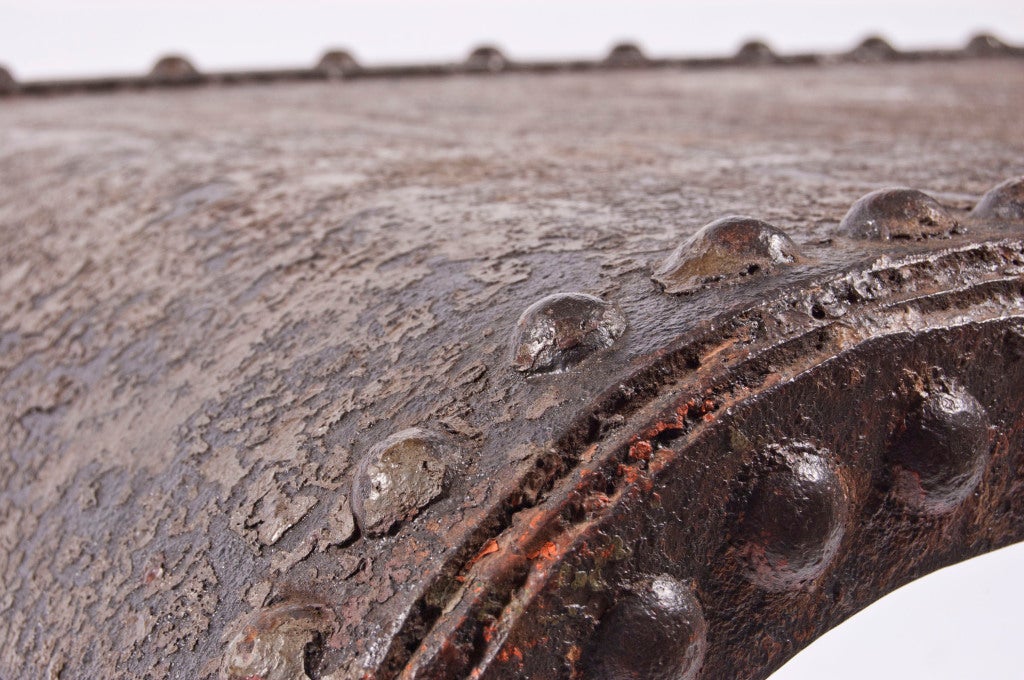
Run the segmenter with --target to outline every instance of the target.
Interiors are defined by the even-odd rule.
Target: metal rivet
[[[919,240],[930,237],[945,237],[959,231],[959,224],[941,204],[923,192],[907,188],[891,188],[871,192],[855,202],[841,221],[839,228],[842,233],[853,238],[880,240],[901,239]]]
[[[336,49],[325,52],[317,63],[316,70],[330,78],[342,78],[360,69],[359,64],[352,54],[345,50]]]
[[[646,64],[648,60],[642,50],[637,44],[629,42],[623,42],[613,46],[604,60],[604,64],[618,67],[637,66]]]
[[[769,45],[763,41],[753,40],[744,43],[737,52],[733,60],[738,63],[749,64],[770,64],[778,61],[778,57]]]
[[[873,35],[866,38],[848,53],[848,57],[859,62],[874,62],[891,61],[898,57],[899,53],[888,41],[878,35]]]
[[[179,55],[167,55],[159,59],[152,68],[149,74],[150,79],[166,83],[184,83],[197,81],[200,77],[199,72],[187,58]]]
[[[766,222],[751,217],[729,216],[706,225],[680,245],[654,272],[653,279],[669,293],[689,293],[713,282],[733,280],[770,271],[778,266],[793,264],[801,259],[798,248],[783,231]]]
[[[693,680],[700,672],[707,646],[707,625],[700,605],[690,587],[666,575],[662,575],[644,581],[634,591],[621,599],[603,616],[586,656],[587,677],[602,680],[641,678],[656,680]]]
[[[0,65],[0,92],[4,92],[13,91],[17,86],[16,80],[8,69]]]
[[[445,438],[438,434],[417,428],[410,428],[388,437],[371,448],[360,462],[353,481],[352,509],[362,533],[367,536],[382,536],[399,523],[413,518],[444,491],[448,466],[446,462],[452,454]]]
[[[326,606],[308,602],[287,602],[260,609],[236,624],[237,631],[228,643],[221,667],[221,679],[226,680],[249,680],[257,677],[263,680],[294,680],[308,677],[307,671],[319,667],[324,643],[336,627],[336,617]]]
[[[983,219],[1013,221],[1017,222],[1024,221],[1024,176],[1006,180],[993,188],[985,194],[972,211],[972,216]]]
[[[789,443],[769,448],[766,464],[767,471],[755,481],[745,502],[739,525],[739,553],[746,566],[746,575],[750,581],[769,591],[780,591],[796,588],[821,575],[838,549],[843,535],[848,508],[847,494],[838,472],[830,462],[828,452],[806,443]]]
[[[626,318],[618,307],[595,296],[579,293],[564,293],[547,296],[527,308],[519,318],[513,338],[513,365],[516,370],[527,373],[555,372],[565,370],[594,352],[611,346],[627,327]]]
[[[509,61],[505,56],[497,47],[490,45],[483,45],[477,47],[470,52],[465,62],[466,70],[486,72],[497,72],[505,69],[509,65]]]
[[[1000,56],[1010,52],[1009,46],[1004,42],[992,34],[986,33],[982,33],[973,36],[968,42],[964,49],[965,53],[971,56],[979,57],[994,56]]]
[[[973,396],[956,384],[934,386],[920,393],[920,404],[905,421],[903,431],[890,451],[890,461],[894,465],[896,494],[911,506],[927,514],[940,514],[952,510],[972,492],[981,479],[989,459],[988,420],[985,410]]]

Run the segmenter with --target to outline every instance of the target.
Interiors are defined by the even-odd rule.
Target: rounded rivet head
[[[367,536],[382,536],[398,523],[412,519],[425,507],[440,496],[444,491],[448,467],[446,462],[452,454],[446,440],[441,435],[416,428],[411,428],[396,433],[373,446],[361,460],[353,480],[352,510],[363,534]]]
[[[152,68],[149,74],[149,79],[164,83],[185,83],[197,81],[200,77],[199,72],[187,58],[179,55],[167,55],[159,59]]]
[[[631,592],[616,602],[602,618],[587,654],[587,677],[597,680],[615,680],[633,678],[655,680],[693,680],[700,672],[707,646],[707,628],[702,609],[690,587],[666,575],[662,575],[644,581]]]
[[[688,293],[718,281],[727,281],[769,272],[777,266],[792,265],[801,259],[798,248],[783,231],[763,221],[751,217],[729,216],[715,221],[703,227],[676,249],[654,272],[653,279],[669,293]]]
[[[229,639],[222,662],[220,676],[224,680],[250,680],[255,677],[264,680],[294,680],[308,678],[307,671],[315,670],[319,665],[324,643],[336,627],[336,619],[332,611],[323,605],[307,602],[286,602],[260,609],[234,625],[234,633]]]
[[[638,66],[646,64],[648,60],[642,50],[637,44],[629,42],[623,42],[613,46],[603,62],[607,65],[619,67]]]
[[[360,67],[357,61],[351,53],[345,50],[336,49],[325,52],[316,65],[316,70],[321,73],[330,78],[342,78],[359,70]]]
[[[594,296],[580,293],[564,293],[547,296],[527,308],[519,318],[513,337],[513,367],[520,372],[531,373],[557,372],[569,368],[595,352],[611,346],[626,329],[627,323],[625,316],[617,306]]]
[[[959,232],[959,225],[955,218],[938,202],[923,192],[907,188],[892,188],[874,191],[862,197],[853,204],[842,220],[839,227],[841,232],[852,238],[879,240],[902,239],[918,240],[931,237],[946,237]]]
[[[986,33],[981,33],[971,37],[964,49],[968,55],[978,57],[999,56],[1009,52],[1009,46],[1004,42],[992,34]]]
[[[900,53],[889,42],[880,36],[873,35],[867,37],[849,52],[848,56],[852,59],[859,62],[876,62],[889,61],[895,59]]]
[[[1024,220],[1024,175],[1004,181],[986,193],[972,211],[972,216],[983,219],[1020,222]]]
[[[16,89],[17,84],[15,79],[9,70],[1,65],[0,66],[0,92],[8,92]]]
[[[989,426],[986,411],[972,395],[956,384],[947,384],[929,388],[921,392],[919,405],[905,420],[903,428],[890,452],[890,461],[894,466],[896,494],[909,505],[927,514],[940,514],[953,510],[974,490],[984,473],[989,457]]]
[[[746,576],[752,582],[768,591],[782,591],[796,588],[818,577],[825,569],[838,549],[843,535],[848,511],[847,491],[836,469],[830,462],[827,452],[806,443],[795,442],[770,448],[765,459],[761,461],[763,471],[752,485],[739,521],[739,553],[746,566]]]
[[[490,45],[482,45],[473,49],[468,56],[465,62],[465,66],[467,70],[483,72],[496,72],[501,71],[508,67],[509,61],[505,56],[497,47]]]
[[[734,58],[734,62],[745,64],[770,64],[778,61],[778,57],[768,44],[759,40],[752,40],[744,43],[739,49]]]

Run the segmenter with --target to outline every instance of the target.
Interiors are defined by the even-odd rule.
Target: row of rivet
[[[741,555],[747,565],[749,580],[768,591],[780,591],[799,587],[821,575],[835,554],[844,533],[849,507],[848,490],[841,471],[829,450],[804,442],[769,448],[765,473],[754,483],[747,500],[743,523],[739,530]],[[975,490],[985,471],[989,457],[989,419],[983,406],[960,384],[943,380],[921,389],[909,414],[904,418],[884,457],[893,477],[892,492],[910,511],[926,515],[940,515],[952,511]]]
[[[849,486],[830,451],[807,442],[787,442],[764,451],[763,471],[748,488],[737,529],[737,553],[748,581],[770,593],[798,589],[822,575],[841,546],[850,513]],[[982,404],[955,382],[943,381],[918,392],[918,402],[905,419],[885,458],[893,477],[893,495],[913,511],[932,516],[952,511],[974,491],[985,472],[990,453],[988,417]],[[707,646],[707,627],[703,611],[692,587],[664,574],[634,585],[603,616],[591,644],[588,659],[588,676],[601,679],[629,677],[694,679],[699,674]],[[752,218],[724,218],[705,227],[667,260],[655,277],[686,269],[684,275],[661,281],[667,288],[690,289],[691,285],[797,262],[801,257],[790,238],[773,226]],[[577,356],[610,345],[610,333],[599,333],[600,320],[611,313],[617,333],[625,326],[620,313],[606,301],[573,293],[568,307],[563,296],[550,296],[530,307],[521,317],[515,340],[515,368],[526,371],[559,369],[574,362]],[[851,237],[876,239],[915,238],[953,234],[960,226],[933,198],[911,189],[875,191],[856,202],[842,222],[842,230]],[[975,206],[974,215],[984,219],[1021,221],[1024,217],[1024,178],[1015,178],[995,187]],[[631,645],[615,644],[628,633]]]
[[[829,451],[805,442],[792,442],[768,448],[763,472],[749,488],[739,529],[739,551],[748,580],[771,593],[799,588],[822,575],[839,548],[850,512],[848,486]],[[919,403],[903,424],[902,432],[886,456],[895,476],[894,493],[910,508],[932,516],[950,511],[969,496],[982,478],[989,456],[989,424],[984,408],[965,390],[955,383],[943,382],[919,393]],[[690,586],[663,574],[635,585],[604,615],[594,637],[588,660],[590,677],[696,678],[707,647],[707,628],[702,608]],[[400,520],[410,518],[441,491],[445,472],[444,442],[438,436],[417,429],[398,433],[373,448],[361,465],[354,483],[354,504],[366,535],[382,535]],[[261,610],[230,644],[225,659],[224,678],[250,677],[253,671],[267,672],[267,663],[299,664],[307,638],[334,625],[322,608],[305,605],[280,605]],[[625,631],[630,631],[631,645],[614,644]]]
[[[693,292],[707,286],[771,272],[775,268],[797,264],[805,259],[792,239],[779,228],[752,217],[732,216],[717,220],[701,228],[654,269],[652,279],[666,292],[676,294]],[[513,335],[512,365],[516,370],[528,374],[564,371],[594,352],[611,346],[627,327],[626,318],[616,305],[584,293],[562,293],[548,296],[528,307],[520,317]],[[932,197],[913,189],[897,188],[874,191],[855,202],[839,224],[840,233],[851,238],[878,240],[919,240],[936,237],[948,237],[963,230],[960,222]],[[971,213],[977,219],[1018,223],[1024,222],[1024,176],[1003,182],[985,194]]]
[[[651,59],[634,43],[620,43],[613,46],[605,58],[593,64],[609,67],[636,67],[677,62],[754,65],[762,64],[801,63],[828,60],[863,62],[889,61],[937,56],[948,58],[957,54],[967,57],[1019,56],[1024,53],[1024,48],[1010,45],[990,34],[979,34],[971,38],[962,50],[942,52],[906,52],[898,50],[883,38],[876,36],[868,37],[850,51],[834,56],[814,55],[782,56],[761,40],[745,42],[732,58],[677,60]],[[204,74],[186,58],[179,55],[167,55],[159,59],[149,73],[148,80],[156,84],[185,84],[204,82]],[[514,62],[495,46],[485,45],[473,49],[461,65],[463,70],[470,72],[499,72],[514,66],[530,69],[532,62]],[[365,69],[350,52],[343,50],[329,50],[321,58],[311,73],[328,78],[342,78],[356,74]],[[7,69],[0,65],[0,93],[19,90],[18,82]],[[435,67],[425,66],[417,69],[451,70],[450,66],[439,65]],[[253,73],[240,76],[270,76],[274,73]]]
[[[749,581],[771,593],[797,588],[819,577],[840,548],[849,513],[848,487],[830,452],[807,442],[792,442],[767,449],[763,474],[750,486],[738,532],[738,553]],[[893,494],[914,511],[934,515],[949,512],[969,496],[982,478],[989,456],[989,427],[986,412],[972,395],[955,383],[944,382],[919,391],[917,404],[886,456],[894,477]],[[693,679],[699,673],[707,645],[705,616],[691,587],[664,574],[636,584],[602,618],[589,659],[589,671],[594,678],[636,677]],[[352,483],[352,507],[364,537],[384,536],[441,495],[451,474],[449,442],[443,435],[415,428],[399,432],[373,446],[361,460]],[[513,363],[517,370],[528,373],[563,371],[592,353],[611,346],[626,329],[626,320],[619,307],[591,295],[573,293],[548,296],[529,307],[521,316],[515,333]],[[741,276],[799,261],[802,257],[789,237],[775,227],[754,218],[726,218],[707,225],[684,244],[656,273],[668,291],[689,290],[695,284]],[[230,645],[222,672],[226,678],[246,677],[276,658],[294,665],[308,637],[333,625],[318,607],[278,605],[257,613],[253,624]],[[925,237],[952,233],[959,225],[934,199],[911,189],[875,191],[856,202],[842,222],[843,231],[852,237],[881,239]],[[986,194],[973,210],[980,219],[1024,220],[1024,177],[1005,181]],[[261,640],[295,642],[294,649],[257,649]],[[631,636],[637,643],[627,646],[612,644],[625,629],[644,633]],[[254,636],[260,626],[270,629]]]
[[[844,474],[829,451],[806,442],[792,442],[767,448],[762,474],[749,486],[737,530],[738,555],[748,581],[770,593],[799,589],[821,576],[839,550],[850,517],[850,498]],[[919,393],[919,404],[904,421],[903,428],[885,457],[895,479],[894,495],[910,509],[930,516],[950,512],[970,495],[980,482],[990,455],[989,424],[985,409],[961,385],[943,382]],[[645,677],[692,678],[698,675],[707,644],[705,616],[692,588],[663,575],[622,597],[602,618],[589,656],[593,678]],[[609,644],[628,632],[632,645]]]

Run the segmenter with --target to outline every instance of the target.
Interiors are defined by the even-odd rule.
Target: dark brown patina
[[[263,74],[273,87],[173,88],[181,63],[137,86],[152,91],[31,98],[76,89],[20,82],[0,107],[0,549],[0,676],[263,678],[764,678],[812,640],[894,588],[936,569],[1024,538],[1024,231],[1017,209],[1024,150],[1024,76],[1014,52],[981,47],[981,56],[899,53],[883,63],[773,56],[771,68],[647,61],[629,69],[596,62],[490,68],[492,53],[448,69],[376,72],[339,57],[313,72]],[[892,185],[921,191],[958,226],[935,233],[899,232],[919,215],[871,199],[869,214],[895,219],[886,237],[840,227],[844,216],[863,196]],[[758,221],[708,246],[725,270],[701,272],[699,286],[672,292],[660,266],[706,225],[731,214]],[[757,248],[762,232],[795,249],[777,262]],[[198,85],[239,81],[200,73]]]

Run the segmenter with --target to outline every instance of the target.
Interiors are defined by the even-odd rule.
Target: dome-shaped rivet
[[[186,83],[198,81],[200,77],[199,72],[187,58],[179,55],[167,55],[159,59],[152,68],[149,74],[149,79],[163,83]]]
[[[909,505],[927,514],[940,514],[952,510],[974,490],[983,475],[989,456],[988,420],[985,410],[975,398],[959,385],[949,384],[929,388],[919,395],[920,401],[915,410],[906,418],[903,431],[898,434],[889,458],[894,467],[896,494]]]
[[[321,73],[330,78],[342,78],[361,69],[359,64],[352,54],[346,50],[336,49],[325,52],[317,63],[316,70]]]
[[[465,66],[467,70],[484,72],[496,72],[501,71],[508,67],[509,61],[505,56],[497,47],[489,45],[483,45],[472,50],[465,61]]]
[[[898,57],[899,53],[888,41],[878,35],[874,35],[866,38],[848,53],[849,58],[859,62],[874,62],[891,61]]]
[[[555,372],[565,370],[594,352],[611,346],[626,329],[626,318],[617,306],[594,296],[580,293],[564,293],[547,296],[527,308],[519,318],[513,337],[513,365],[516,370],[527,373]]]
[[[979,57],[1000,56],[1010,52],[1009,46],[1004,42],[992,34],[986,33],[982,33],[971,37],[964,49],[965,53],[971,56]]]
[[[790,238],[781,230],[763,221],[751,217],[731,216],[715,221],[703,227],[676,249],[654,272],[653,279],[669,293],[689,293],[713,282],[733,280],[753,275],[766,273],[779,266],[790,265],[800,260],[799,250]]]
[[[770,64],[778,61],[778,57],[769,45],[763,41],[753,40],[745,43],[740,47],[733,60],[738,63],[745,64]]]
[[[8,69],[0,65],[0,92],[9,92],[14,90],[17,86],[16,80]]]
[[[739,553],[746,566],[746,575],[750,581],[769,591],[780,591],[796,588],[821,575],[838,549],[843,535],[848,508],[847,492],[836,469],[829,460],[828,453],[803,442],[769,448],[764,470],[751,487],[739,520]]]
[[[907,188],[892,188],[874,191],[857,200],[851,207],[842,220],[839,227],[841,232],[852,238],[880,240],[901,239],[919,240],[930,237],[946,237],[959,231],[959,225],[955,218],[938,202],[923,192]]]
[[[221,666],[221,680],[250,680],[255,677],[264,680],[295,680],[308,678],[307,671],[315,671],[319,665],[324,645],[336,627],[336,617],[326,606],[308,602],[286,602],[258,610],[235,625],[235,632],[228,642]]]
[[[425,507],[441,495],[446,484],[447,462],[453,454],[444,436],[417,428],[411,428],[394,434],[372,447],[361,460],[353,480],[352,509],[362,533],[367,536],[382,536],[398,523],[412,519]]]
[[[996,186],[986,193],[972,211],[972,216],[983,219],[1020,222],[1024,220],[1024,176],[1009,179]]]
[[[707,628],[702,609],[690,587],[666,575],[662,575],[647,580],[616,602],[604,616],[590,644],[590,651],[585,655],[587,671],[586,677],[598,680],[617,680],[631,678],[650,680],[694,680],[700,672],[707,646]]]
[[[623,42],[613,46],[604,60],[605,65],[618,67],[639,66],[648,63],[648,59],[637,44],[629,42]]]

